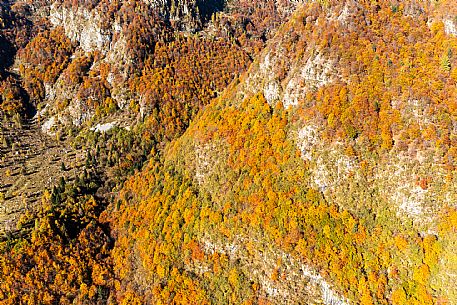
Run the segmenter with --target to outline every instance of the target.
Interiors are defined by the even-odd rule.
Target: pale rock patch
[[[444,29],[446,33],[446,34],[450,35],[457,36],[457,27],[456,22],[455,22],[450,19],[445,19],[444,22]]]
[[[427,193],[427,190],[424,190],[419,187],[415,187],[407,190],[405,186],[396,191],[392,196],[392,200],[395,202],[400,203],[398,212],[399,214],[403,212],[407,214],[412,217],[419,217],[423,215],[424,211],[422,204],[425,198],[425,194]]]
[[[93,12],[83,8],[73,9],[68,9],[55,3],[51,7],[49,21],[55,26],[63,26],[66,35],[74,42],[78,42],[81,48],[86,52],[90,52],[97,50],[104,52],[111,41],[111,36],[110,32],[102,29],[100,25],[101,21],[99,14]]]
[[[104,133],[112,129],[117,126],[118,126],[118,123],[116,122],[111,122],[103,124],[98,124],[94,127],[90,128],[90,130],[96,132],[100,133]]]
[[[320,87],[326,85],[331,81],[332,67],[333,63],[329,60],[324,57],[321,53],[318,53],[309,57],[306,63],[301,70],[301,77],[305,79],[306,81],[314,83],[315,86]]]
[[[299,130],[296,139],[297,146],[301,152],[301,158],[310,163],[310,170],[312,179],[311,184],[318,189],[322,191],[332,191],[340,186],[348,178],[350,173],[354,172],[356,168],[355,160],[341,153],[343,145],[337,142],[327,146],[321,138],[320,131],[316,124],[310,123]]]
[[[212,240],[209,236],[201,239],[204,252],[208,254],[212,254],[217,253],[227,255],[230,260],[238,261],[245,275],[254,281],[260,283],[263,294],[275,304],[282,304],[286,301],[293,304],[299,302],[322,302],[327,305],[350,305],[349,301],[345,298],[339,295],[327,281],[322,276],[307,265],[298,258],[283,251],[271,248],[254,237],[245,238],[238,236],[225,242]],[[272,274],[275,270],[279,270],[282,281],[275,281],[272,278]],[[206,270],[205,266],[199,266],[199,270]],[[247,252],[250,256],[245,256]]]
[[[41,128],[43,133],[50,134],[48,135],[52,135],[55,134],[51,131],[54,126],[55,126],[56,122],[56,118],[57,117],[53,116],[46,121],[42,124]]]
[[[264,96],[268,103],[271,105],[280,98],[280,86],[278,82],[276,81],[270,81],[265,87],[263,91]]]
[[[45,83],[44,85],[45,89],[45,98],[49,100],[57,98],[56,97],[56,91],[54,87],[50,84],[49,83]]]
[[[296,106],[309,89],[317,89],[330,83],[333,81],[333,69],[334,63],[330,60],[326,58],[320,53],[317,53],[312,55],[308,58],[303,66],[297,68],[298,72],[292,72],[289,76],[286,84],[282,101],[285,108],[291,105]]]
[[[318,129],[315,125],[308,125],[298,130],[298,146],[301,152],[302,158],[308,161],[312,161],[312,153],[313,151],[320,141]]]
[[[342,10],[337,18],[337,19],[340,23],[345,24],[348,19],[350,16],[350,9],[348,4],[346,2]]]
[[[85,103],[81,101],[76,99],[77,100],[73,100],[67,108],[68,113],[70,117],[71,122],[76,126],[79,126],[84,122],[88,120],[93,117],[93,113],[92,112]]]
[[[355,165],[354,160],[353,160],[347,156],[343,155],[336,149],[325,152],[324,156],[320,155],[317,157],[315,165],[312,170],[312,176],[314,185],[321,191],[326,191],[333,192],[337,188],[342,185],[349,176],[350,173],[354,171]]]

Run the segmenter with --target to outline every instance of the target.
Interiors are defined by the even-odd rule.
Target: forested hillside
[[[277,0],[255,1],[101,1],[38,1],[10,2],[0,5],[1,78],[0,219],[0,304],[373,304],[457,304],[457,143],[457,3],[453,1],[299,1]]]

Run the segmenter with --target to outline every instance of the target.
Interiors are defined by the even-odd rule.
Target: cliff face
[[[456,199],[456,189],[446,181],[446,170],[440,156],[442,152],[436,151],[435,140],[428,140],[423,143],[405,141],[403,127],[415,125],[425,130],[440,120],[434,114],[434,106],[426,92],[412,91],[407,95],[398,92],[391,92],[385,109],[378,109],[379,121],[384,116],[394,116],[396,122],[389,130],[389,151],[383,153],[379,161],[364,157],[365,162],[375,162],[368,167],[377,168],[371,177],[363,177],[362,170],[358,164],[360,156],[351,156],[346,153],[347,145],[359,147],[364,147],[362,136],[355,136],[354,141],[350,144],[335,138],[326,139],[324,128],[328,130],[335,113],[323,113],[326,101],[316,98],[316,94],[327,94],[325,88],[335,87],[344,90],[353,87],[358,87],[371,77],[370,72],[382,73],[385,80],[398,72],[384,72],[376,62],[368,64],[368,73],[362,73],[357,80],[353,78],[348,70],[349,63],[344,59],[351,51],[335,44],[346,42],[352,34],[363,38],[364,31],[372,33],[372,29],[377,26],[369,19],[374,17],[355,1],[344,1],[317,15],[310,9],[307,13],[297,14],[282,31],[282,35],[277,35],[262,52],[233,94],[232,99],[240,100],[253,95],[260,91],[272,107],[279,103],[295,112],[302,111],[311,111],[314,115],[301,120],[291,133],[302,153],[302,157],[310,166],[313,185],[322,191],[330,201],[345,201],[344,197],[349,195],[356,202],[361,202],[366,194],[352,194],[350,185],[355,183],[374,187],[369,193],[376,194],[380,197],[373,198],[374,202],[381,202],[387,199],[388,205],[397,207],[399,214],[428,223],[441,207],[451,205]],[[441,22],[425,14],[425,10],[433,10],[427,6],[422,7],[418,6],[415,11],[422,12],[422,19],[419,25],[426,31],[440,23],[444,25],[443,32],[449,35],[449,41],[453,41],[452,35],[446,25],[449,21],[445,17]],[[424,179],[428,172],[436,173],[432,182],[425,187],[418,186],[417,179]],[[404,22],[408,23],[408,16],[412,10],[412,6],[405,5],[402,11]],[[390,57],[387,50],[379,52],[374,51],[373,57]],[[375,35],[368,38],[374,49],[378,41]],[[352,57],[356,62],[363,60],[359,57]],[[355,92],[345,93],[354,98]],[[455,123],[448,127],[455,131]],[[364,133],[362,125],[357,132]],[[331,32],[338,28],[340,33]],[[424,41],[430,37],[423,37]],[[352,108],[356,112],[361,110]],[[363,23],[359,22],[364,17]],[[326,33],[332,33],[322,37]]]
[[[96,50],[106,54],[116,48],[116,40],[122,40],[121,36],[125,36],[129,20],[135,18],[135,13],[125,18],[122,13],[128,13],[127,10],[134,10],[136,6],[129,6],[129,4],[111,4],[100,1],[97,5],[87,6],[82,5],[74,6],[65,2],[61,3],[57,1],[50,6],[49,19],[54,26],[63,26],[66,34],[72,41],[78,43],[81,49],[86,52],[91,52]],[[198,12],[197,4],[192,1],[169,1],[155,0],[148,1],[144,0],[144,6],[138,4],[137,10],[140,8],[147,11],[161,20],[165,23],[171,25],[174,29],[190,32],[194,32],[202,28],[202,18]],[[149,16],[152,20],[154,16]]]
[[[75,8],[66,8],[55,3],[51,6],[49,19],[53,26],[63,26],[65,30],[65,33],[73,42],[78,43],[80,48],[85,52],[91,52],[97,50],[106,53],[109,49],[112,35],[116,33],[116,27],[105,26],[102,30],[100,13],[95,8],[91,11],[83,7]]]
[[[277,27],[288,18],[297,5],[296,1],[269,1],[265,2],[237,1],[184,1],[178,0],[170,1],[149,1],[38,1],[21,2],[13,5],[24,23],[47,33],[58,32],[61,27],[65,36],[69,38],[73,47],[70,53],[61,58],[58,67],[51,67],[51,62],[29,58],[36,51],[32,49],[41,43],[46,43],[51,53],[56,51],[55,41],[49,40],[49,34],[34,37],[38,33],[24,27],[24,31],[30,32],[27,37],[22,37],[21,44],[17,49],[25,49],[21,54],[15,58],[15,50],[6,51],[7,44],[3,44],[3,53],[7,52],[11,53],[8,64],[25,80],[23,85],[30,97],[29,106],[42,109],[48,105],[48,122],[54,121],[54,130],[64,128],[70,123],[79,126],[93,117],[96,111],[87,100],[87,94],[77,94],[89,90],[96,93],[102,90],[104,94],[92,94],[92,98],[103,99],[110,96],[118,108],[123,109],[133,99],[138,103],[143,103],[141,95],[129,89],[138,81],[133,79],[144,67],[146,59],[152,57],[157,42],[170,43],[173,39],[173,31],[183,36],[198,32],[201,37],[224,39],[234,41],[252,55],[260,49],[268,38],[272,37]],[[90,67],[84,67],[84,73],[101,77],[102,88],[89,88],[79,80],[65,81],[65,76],[73,73],[75,68],[82,70],[80,66],[88,57],[92,61]],[[42,69],[54,69],[46,79],[35,72],[31,73],[29,67],[43,64]],[[56,106],[65,100],[70,106],[67,111]],[[21,66],[27,69],[20,70]]]
[[[104,76],[108,92],[120,109],[124,107],[129,96],[135,95],[128,90],[132,69],[141,70],[147,57],[154,52],[155,44],[160,41],[168,41],[173,31],[191,33],[201,30],[206,19],[199,12],[199,6],[212,7],[212,3],[205,1],[146,1],[120,2],[95,1],[31,1],[27,2],[13,2],[1,5],[2,23],[1,45],[2,58],[1,69],[8,68],[25,80],[23,85],[30,97],[30,106],[42,108],[49,104],[48,114],[55,114],[59,117],[55,122],[65,126],[70,121],[78,126],[93,116],[95,111],[86,105],[86,100],[77,96],[83,84],[74,79],[71,84],[62,80],[68,64],[74,63],[71,67],[80,69],[77,62],[85,62],[87,57],[92,58],[91,75],[100,74],[100,66],[109,74]],[[42,60],[38,62],[29,55],[38,51],[32,49],[39,44],[46,44],[50,53],[56,52],[56,41],[48,40],[52,35],[40,35],[36,37],[37,32],[46,33],[57,32],[61,27],[64,31],[64,35],[70,39],[73,48],[70,54],[65,54],[66,58],[60,58],[60,66],[52,72],[50,77],[42,77],[33,72],[20,70],[21,66],[28,70],[32,66],[40,65],[49,70],[52,63]],[[62,101],[63,97],[71,101],[70,116],[55,107]],[[26,49],[17,56],[16,51]],[[209,15],[213,11],[207,11]]]

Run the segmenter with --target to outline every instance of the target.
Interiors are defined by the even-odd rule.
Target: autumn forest
[[[194,304],[457,305],[457,35],[457,1],[341,0],[298,1],[286,0],[182,0],[160,1],[135,0],[13,0],[0,2],[0,304]]]

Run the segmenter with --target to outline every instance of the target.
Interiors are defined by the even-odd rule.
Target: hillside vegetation
[[[23,44],[11,43],[12,61],[3,65],[1,106],[5,117],[2,172],[14,168],[13,177],[0,178],[6,197],[0,198],[9,207],[18,205],[20,189],[25,199],[33,191],[10,184],[17,173],[12,139],[30,137],[31,132],[56,139],[53,145],[27,149],[24,164],[50,164],[45,170],[37,168],[32,177],[46,178],[46,170],[63,176],[49,185],[33,184],[34,201],[21,200],[26,209],[15,216],[16,228],[8,230],[0,245],[0,304],[372,304],[457,304],[455,276],[457,272],[457,22],[455,1],[313,1],[298,4],[294,1],[229,1],[172,1],[162,5],[154,1],[55,1],[43,2],[41,17],[33,6],[22,16],[31,22],[29,42]],[[59,170],[51,156],[64,148],[68,149]],[[38,110],[30,126],[26,109]],[[61,27],[56,20],[68,20]]]

